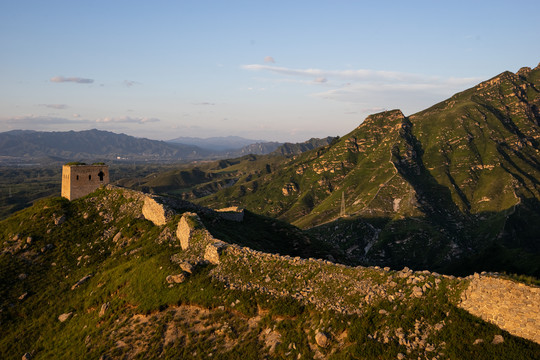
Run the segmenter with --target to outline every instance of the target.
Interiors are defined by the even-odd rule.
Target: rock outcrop
[[[227,207],[229,208],[224,208],[215,210],[218,215],[222,218],[226,220],[240,222],[242,222],[244,218],[244,209],[237,207]]]

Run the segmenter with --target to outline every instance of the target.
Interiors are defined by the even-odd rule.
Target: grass
[[[0,254],[0,316],[5,336],[0,339],[0,357],[17,358],[27,351],[43,358],[67,358],[98,357],[105,354],[114,358],[159,356],[163,358],[209,358],[232,359],[240,357],[248,359],[264,354],[270,358],[313,357],[317,351],[329,358],[393,358],[405,349],[394,338],[387,344],[368,338],[377,331],[401,327],[408,331],[417,319],[422,317],[429,323],[451,320],[453,325],[445,328],[433,338],[435,342],[445,341],[449,347],[473,354],[478,348],[471,344],[478,335],[487,340],[500,330],[455,309],[449,290],[455,284],[444,279],[445,286],[422,301],[396,303],[376,302],[364,307],[362,316],[339,314],[287,296],[278,297],[252,290],[232,290],[215,279],[216,266],[200,266],[185,283],[169,286],[165,280],[166,276],[178,272],[178,267],[170,259],[174,254],[189,260],[194,254],[183,250],[173,241],[155,242],[167,227],[157,227],[136,216],[138,207],[114,191],[101,190],[88,197],[71,202],[60,198],[48,199],[2,222],[1,244],[5,248],[17,243],[11,239],[16,232],[22,239],[32,235],[32,244],[25,251],[41,248],[52,242],[55,247],[39,255],[28,255],[32,261],[24,260],[20,252]],[[539,347],[504,334],[506,342],[498,348],[485,348],[479,356],[504,358],[504,351],[511,351],[515,358],[531,358]],[[354,276],[355,269],[334,267],[327,264],[315,267],[309,262],[310,272],[280,285],[282,289],[294,290],[303,281],[318,281],[318,276]],[[271,225],[270,219],[248,214],[242,232],[247,240],[260,225],[270,239],[271,233],[294,236],[295,229],[285,224]],[[274,279],[280,271],[301,272],[304,265],[289,266],[287,262],[276,259],[270,270],[262,263],[259,271],[266,271]],[[267,329],[279,332],[281,338],[273,353],[269,353],[260,334]],[[163,335],[172,324],[180,330],[182,335],[169,345],[163,347]],[[187,305],[209,314],[192,321],[180,315]],[[367,269],[364,275],[378,284],[386,283],[388,277],[373,269]],[[329,348],[319,348],[313,339],[318,331],[327,333],[330,340]],[[230,229],[218,222],[214,229],[234,238]],[[70,290],[74,283],[89,273],[93,276],[78,288]],[[252,282],[261,278],[256,272],[251,276],[245,273],[237,273]],[[98,316],[101,305],[108,302],[110,307],[102,318]],[[62,323],[57,320],[59,314],[73,312],[67,321]],[[54,225],[53,217],[66,216],[64,224]],[[147,317],[148,323],[135,323],[136,316]],[[221,267],[219,271],[232,275],[237,270]],[[119,230],[123,238],[115,243],[112,239]],[[21,302],[18,297],[24,292],[31,294]],[[253,327],[247,325],[248,319],[258,319]],[[336,289],[326,288],[321,294],[330,294]],[[389,310],[389,315],[380,314],[381,309]],[[119,340],[132,345],[120,347]],[[25,279],[18,279],[21,273],[28,274]],[[99,216],[100,211],[107,213],[110,217]],[[142,352],[137,353],[135,346],[141,346]],[[223,332],[215,332],[220,328],[230,329]],[[338,296],[347,296],[346,292],[338,292]],[[470,333],[464,339],[460,332]],[[281,249],[287,247],[285,239]]]

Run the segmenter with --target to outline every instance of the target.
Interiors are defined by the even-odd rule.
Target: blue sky
[[[206,137],[236,135],[254,139],[289,141],[303,141],[313,137],[343,135],[358,126],[368,114],[399,107],[408,116],[506,70],[515,72],[522,66],[536,67],[540,61],[539,1],[531,1],[393,1],[119,1],[14,1],[0,0],[0,131],[19,129],[55,131],[99,129],[154,139],[170,139],[182,136]]]

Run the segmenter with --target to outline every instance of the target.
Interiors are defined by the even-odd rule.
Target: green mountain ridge
[[[540,178],[539,128],[540,120],[540,67],[522,69],[515,74],[506,72],[418,113],[405,117],[398,109],[369,116],[360,126],[331,145],[301,154],[269,174],[240,180],[232,186],[201,199],[200,203],[215,207],[227,204],[239,205],[258,213],[278,218],[304,228],[311,228],[349,256],[351,263],[422,267],[451,271],[473,271],[483,267],[540,275],[540,246],[532,226],[540,220],[538,183]],[[493,261],[487,254],[499,249],[498,259]],[[345,197],[345,217],[341,217],[342,197]]]

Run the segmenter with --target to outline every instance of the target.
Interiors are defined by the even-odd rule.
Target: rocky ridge
[[[449,292],[463,284],[467,287],[463,292],[459,306],[513,334],[540,343],[540,312],[537,306],[540,302],[540,289],[500,278],[495,274],[475,274],[465,278],[458,278],[426,271],[413,271],[407,268],[400,271],[393,271],[389,268],[371,267],[351,267],[319,259],[294,257],[266,253],[222,241],[213,237],[206,228],[197,214],[188,212],[183,214],[179,222],[176,236],[188,258],[194,264],[209,263],[216,266],[209,273],[215,279],[226,284],[227,288],[265,293],[274,297],[291,297],[303,303],[309,303],[320,309],[330,310],[342,313],[362,315],[363,311],[368,305],[383,301],[390,304],[407,302],[412,299],[430,296],[430,292],[445,288]],[[170,208],[163,207],[163,212],[173,212]],[[445,323],[433,325],[439,330]],[[389,339],[387,334],[382,339]]]

